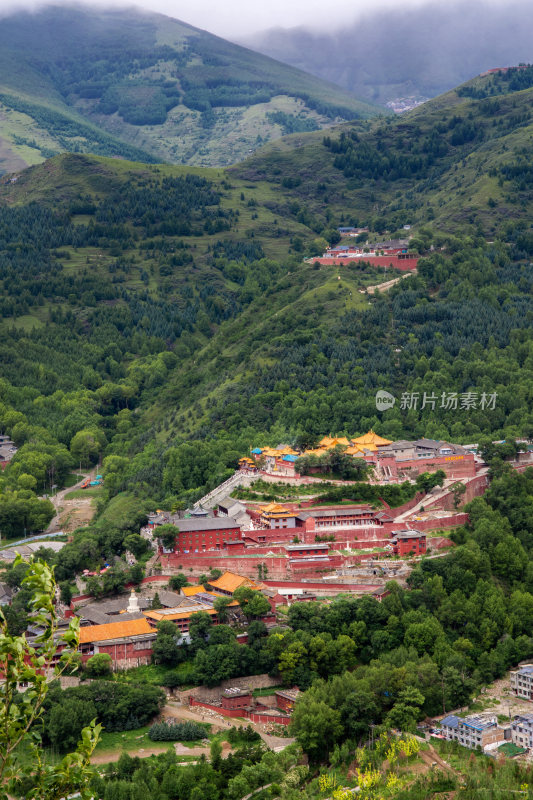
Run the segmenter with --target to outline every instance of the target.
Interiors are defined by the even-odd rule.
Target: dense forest
[[[52,514],[51,505],[37,497],[52,485],[62,485],[73,468],[103,462],[105,488],[100,507],[125,491],[136,497],[139,510],[192,502],[228,475],[251,445],[316,440],[326,433],[354,435],[373,427],[389,438],[427,436],[458,441],[531,436],[531,230],[527,214],[533,199],[522,136],[531,118],[526,91],[478,101],[451,94],[396,122],[382,121],[370,129],[351,125],[325,140],[310,132],[304,146],[277,153],[268,149],[233,171],[135,165],[80,155],[60,156],[0,186],[0,262],[3,365],[0,425],[20,449],[1,478],[0,515],[4,535],[14,537],[43,527]],[[337,275],[311,258],[337,239],[339,222],[367,224],[371,237],[392,235],[406,214],[409,197],[424,193],[409,247],[422,255],[417,274],[384,293],[361,294],[367,285],[382,281],[383,271],[351,263]],[[481,165],[467,166],[481,147],[490,154],[490,193],[483,209],[451,227],[448,204],[462,202],[458,189],[446,205],[440,200],[452,177],[475,193]],[[386,412],[377,412],[374,397],[379,388],[392,392],[398,402]],[[354,180],[375,192],[365,200]],[[376,198],[387,199],[376,217]]]
[[[317,440],[325,433],[355,435],[373,427],[391,439],[424,435],[456,441],[531,436],[531,254],[533,237],[526,214],[531,193],[523,153],[517,149],[494,174],[503,192],[522,196],[522,214],[497,222],[497,232],[489,240],[480,220],[453,234],[439,229],[436,220],[417,225],[410,246],[423,255],[417,273],[385,293],[361,295],[366,285],[380,282],[383,271],[354,264],[343,267],[340,281],[330,268],[313,264],[312,257],[337,236],[332,216],[312,203],[306,208],[298,201],[308,177],[274,176],[271,187],[232,172],[127,165],[84,156],[63,156],[21,175],[18,181],[0,188],[0,260],[3,364],[1,426],[20,449],[1,478],[0,513],[3,534],[11,537],[42,528],[52,516],[51,504],[36,498],[53,484],[61,486],[72,468],[103,462],[105,485],[103,504],[124,491],[137,495],[139,508],[191,503],[227,476],[250,445]],[[378,413],[374,398],[378,389],[388,389],[397,399],[393,409]],[[375,237],[382,232],[382,222],[364,216]],[[347,156],[359,146],[355,136],[344,140]],[[495,225],[501,207],[486,205]],[[330,155],[332,174],[343,175],[334,164],[340,153]],[[53,207],[45,199],[46,189],[56,192]],[[333,140],[317,146],[325,154],[333,147]]]

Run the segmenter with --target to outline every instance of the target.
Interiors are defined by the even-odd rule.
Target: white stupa
[[[130,596],[128,605],[126,611],[128,613],[136,613],[140,611],[139,607],[138,598],[134,589],[132,589]]]

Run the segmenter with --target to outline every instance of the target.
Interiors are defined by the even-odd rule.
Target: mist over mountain
[[[382,103],[407,95],[435,96],[492,67],[512,65],[533,60],[533,44],[531,40],[531,28],[533,24],[533,5],[525,2],[514,2],[496,5],[490,2],[458,2],[448,5],[432,3],[416,8],[377,10],[352,21],[344,19],[332,20],[332,32],[320,33],[302,27],[290,29],[277,28],[259,33],[246,39],[246,44],[259,51],[342,86],[360,96]]]

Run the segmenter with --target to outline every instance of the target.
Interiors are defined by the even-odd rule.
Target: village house
[[[252,705],[252,700],[253,696],[251,691],[247,689],[230,688],[225,690],[222,694],[221,699],[221,705],[222,709],[243,709]]]
[[[359,235],[363,233],[368,233],[369,231],[368,227],[354,227],[350,226],[346,227],[342,226],[337,228],[338,233],[343,237],[354,237]]]
[[[293,528],[303,526],[303,521],[298,512],[292,510],[286,505],[275,503],[270,503],[261,508],[259,520],[260,524],[265,528],[273,529],[280,528]]]
[[[227,571],[223,575],[216,579],[210,580],[208,584],[212,590],[224,596],[232,596],[237,589],[244,586],[255,590],[259,590],[259,585],[249,578]]]
[[[392,593],[386,586],[384,586],[372,591],[371,596],[379,602],[381,602]]]
[[[290,722],[292,711],[299,692],[295,689],[284,692],[274,692],[274,699],[275,707],[266,697],[254,698],[252,690],[248,688],[235,687],[226,689],[221,693],[218,700],[210,698],[202,699],[193,695],[188,695],[188,701],[190,706],[210,709],[224,716],[232,718],[246,718],[256,723],[271,725],[275,724],[287,726]]]
[[[515,670],[510,672],[510,683],[512,692],[517,696],[523,699],[529,700],[533,700],[533,664],[526,664]]]
[[[170,621],[174,623],[179,631],[184,636],[188,634],[191,620],[195,614],[202,612],[207,613],[211,618],[213,625],[218,625],[218,620],[217,613],[214,607],[208,606],[191,600],[175,608],[171,608],[152,610],[145,612],[145,617],[151,628],[156,628],[159,621]]]
[[[276,690],[275,695],[276,703],[277,707],[289,713],[293,711],[295,705],[297,700],[301,694],[300,690],[297,687],[289,690]]]
[[[332,506],[319,509],[310,508],[307,513],[314,521],[314,530],[326,533],[338,529],[379,528],[387,522],[392,522],[393,518],[387,512],[378,511],[367,504],[348,506]]]
[[[505,730],[497,724],[497,716],[487,715],[473,715],[463,718],[453,715],[449,715],[442,719],[440,725],[445,739],[452,741],[456,741],[463,746],[472,749],[479,748],[483,750],[488,746],[505,741]]]
[[[0,437],[0,468],[4,470],[18,450],[16,446],[9,436],[2,434]]]
[[[298,588],[292,587],[282,588],[278,588],[270,590],[270,594],[263,589],[263,592],[271,604],[272,609],[275,610],[280,606],[289,606],[295,602],[311,602],[317,600],[317,594],[304,588]]]
[[[533,749],[533,714],[515,716],[511,724],[511,734],[513,743],[518,746],[528,749]]]

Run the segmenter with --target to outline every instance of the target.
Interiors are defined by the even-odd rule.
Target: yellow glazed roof
[[[372,444],[376,447],[388,445],[392,443],[391,441],[379,436],[372,429],[362,436],[353,439],[354,444],[359,444],[363,445],[369,449]]]

